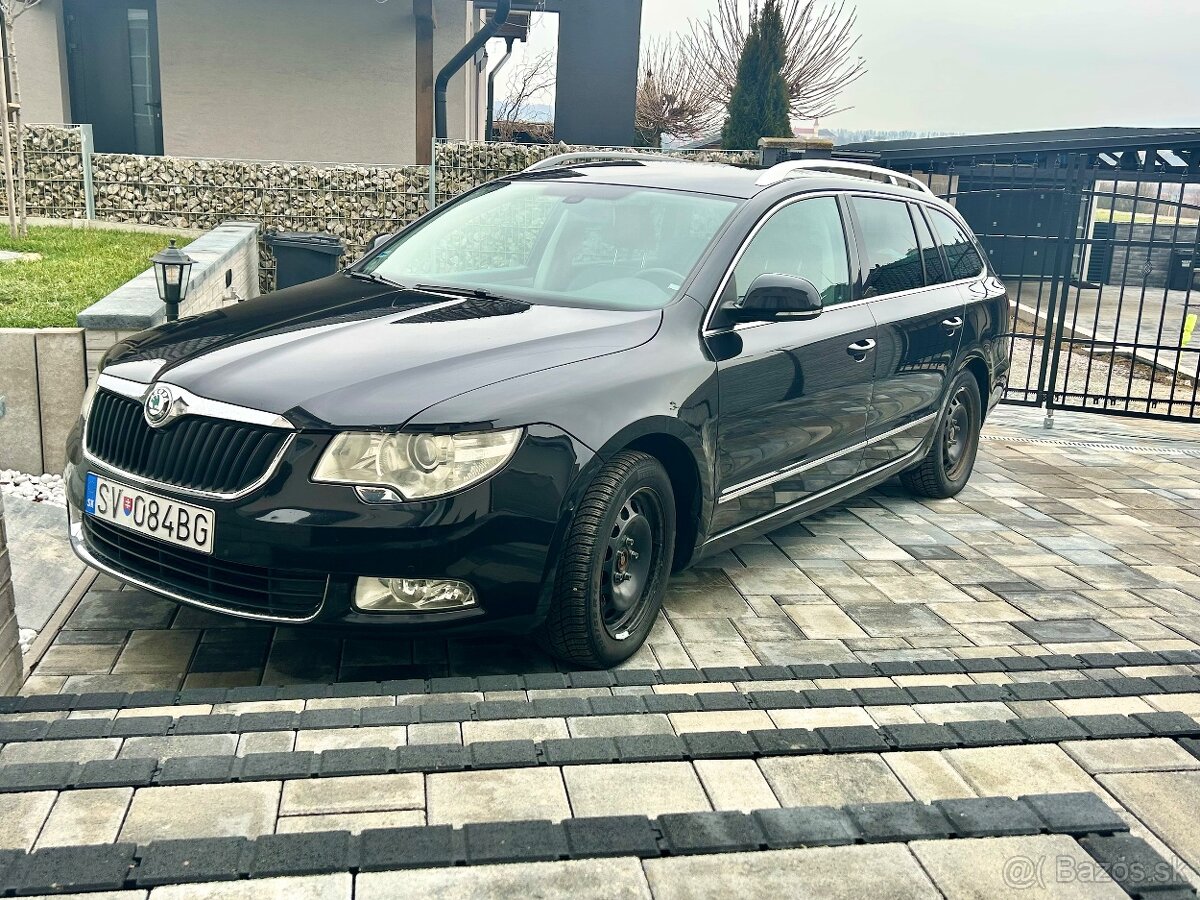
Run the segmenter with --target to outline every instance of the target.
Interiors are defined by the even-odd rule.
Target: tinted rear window
[[[855,197],[853,201],[862,233],[867,270],[864,297],[871,297],[923,287],[924,281],[921,258],[914,229],[906,202],[862,197]]]
[[[948,261],[952,278],[956,280],[978,276],[983,269],[983,262],[970,239],[959,224],[946,214],[934,209],[929,209],[931,221],[940,242],[944,248]]]

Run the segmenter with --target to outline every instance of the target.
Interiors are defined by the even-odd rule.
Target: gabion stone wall
[[[265,230],[324,232],[339,236],[347,246],[347,258],[359,256],[377,234],[396,231],[424,213],[428,206],[428,168],[421,166],[398,167],[157,157],[116,154],[95,154],[93,167],[97,217],[105,220],[193,228],[209,228],[232,218],[259,221]],[[272,288],[274,263],[265,242],[260,246],[263,289]]]
[[[78,126],[50,125],[35,125],[24,126],[27,194],[27,215],[37,217],[66,218],[84,218],[85,204],[81,132]],[[5,191],[0,186],[0,215],[8,215],[7,199]],[[10,129],[11,133],[15,142],[15,129]]]
[[[90,157],[96,217],[101,220],[184,228],[210,228],[230,219],[258,221],[264,230],[327,232],[343,239],[347,260],[359,257],[376,235],[397,231],[428,211],[430,170],[423,166],[384,166],[146,156],[96,153]],[[66,218],[84,217],[85,204],[81,134],[78,126],[36,125],[27,127],[27,176],[30,215]],[[520,171],[535,162],[558,153],[612,148],[496,143],[448,142],[436,147],[434,175],[439,203],[495,178]],[[674,151],[685,158],[748,165],[758,161],[757,152]],[[262,290],[271,290],[274,284],[274,261],[265,242],[260,244]]]
[[[574,152],[611,150],[662,155],[664,151],[646,148],[609,148],[569,145],[564,143],[531,145],[507,143],[445,142],[437,146],[435,153],[435,173],[437,197],[439,204],[490,180],[521,171],[536,162],[558,154]],[[700,151],[666,151],[667,155],[704,162],[719,162],[737,165],[755,165],[761,157],[757,151],[704,150]]]

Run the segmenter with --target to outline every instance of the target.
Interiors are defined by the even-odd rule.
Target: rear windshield
[[[365,263],[362,269],[410,287],[424,284],[484,290],[501,295],[611,309],[655,309],[666,305],[677,296],[684,281],[739,202],[730,198],[651,188],[558,181],[499,182],[485,187],[427,220]]]

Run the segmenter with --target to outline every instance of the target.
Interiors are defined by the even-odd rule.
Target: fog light
[[[353,603],[356,608],[365,612],[440,612],[470,608],[476,606],[476,597],[473,588],[465,582],[439,579],[361,578],[357,582]]]

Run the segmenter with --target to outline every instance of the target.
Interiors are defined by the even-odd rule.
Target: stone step
[[[936,678],[940,684],[970,679],[982,682],[1041,680],[1086,675],[1125,677],[1194,673],[1200,665],[1200,651],[1172,650],[1155,652],[1057,654],[949,659],[945,658],[781,666],[711,667],[700,669],[624,669],[562,673],[552,672],[521,675],[493,675],[328,684],[269,685],[233,688],[196,688],[177,690],[94,693],[33,694],[0,698],[0,714],[223,704],[384,696],[479,695],[479,699],[496,695],[507,698],[519,692],[531,697],[566,691],[620,691],[703,684],[750,690],[755,686],[775,682],[808,682],[810,687],[848,686],[858,679],[887,679],[890,685],[920,684]]]
[[[982,897],[1012,890],[1011,858],[1068,863],[1076,877],[1086,873],[1094,897],[1121,895],[1104,870],[1112,871],[1121,889],[1135,896],[1151,891],[1190,891],[1190,886],[1154,846],[1129,833],[1129,826],[1093,793],[1079,792],[944,800],[930,804],[908,801],[736,811],[707,811],[489,822],[265,835],[254,837],[159,839],[49,847],[0,855],[0,893],[21,895],[72,892],[136,891],[188,884],[202,886],[188,896],[232,895],[235,886],[245,888],[236,896],[373,898],[447,894],[601,897],[687,896],[703,887],[705,896],[749,895],[756,892],[826,895],[835,885],[840,896],[954,896],[967,886]]]

